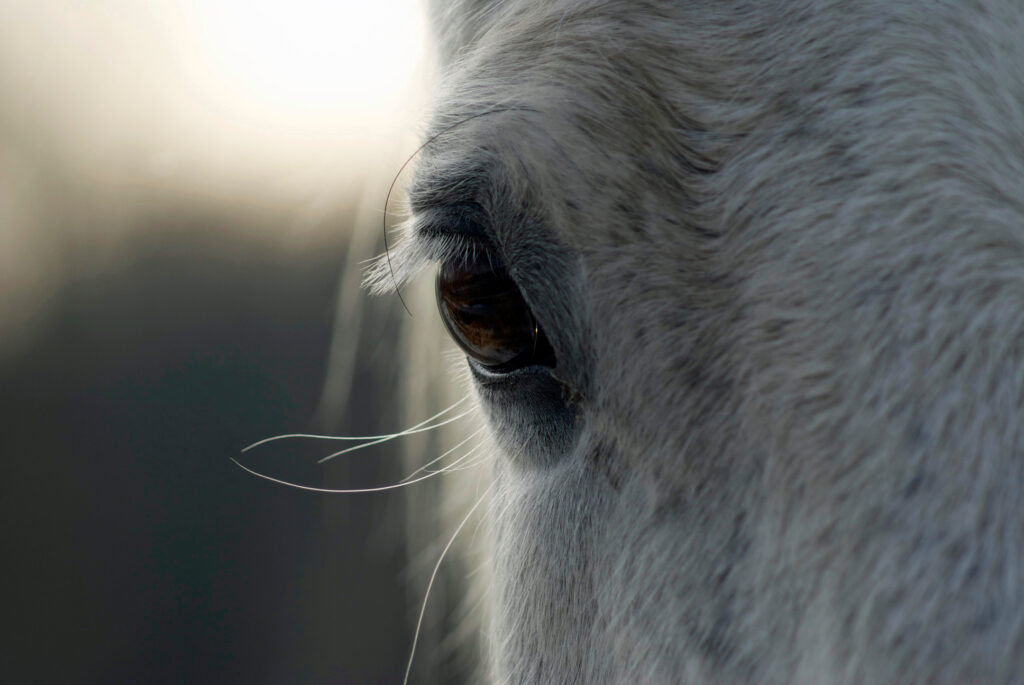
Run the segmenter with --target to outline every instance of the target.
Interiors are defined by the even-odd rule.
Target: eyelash
[[[477,237],[458,234],[437,232],[421,229],[418,238],[421,243],[425,243],[423,250],[425,260],[439,266],[463,266],[477,261],[481,256],[485,257],[493,264],[504,264],[504,260],[499,257],[496,250],[487,242]],[[427,264],[423,264],[420,268],[426,268]]]
[[[504,264],[501,254],[479,229],[473,231],[474,225],[465,221],[458,213],[435,211],[428,209],[414,215],[401,229],[405,236],[391,246],[374,261],[366,273],[363,284],[375,294],[381,295],[395,292],[420,276],[426,271],[435,271],[440,266],[458,267],[472,263],[484,254],[493,264]],[[451,231],[451,225],[460,226],[469,230]]]

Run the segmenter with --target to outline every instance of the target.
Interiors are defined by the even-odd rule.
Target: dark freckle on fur
[[[700,388],[708,377],[706,371],[701,365],[693,364],[686,369],[686,384],[692,388]]]
[[[608,246],[613,248],[620,249],[627,247],[631,245],[631,241],[626,235],[618,233],[610,233],[607,239]]]
[[[726,557],[729,561],[729,569],[733,568],[737,562],[746,556],[750,547],[750,541],[746,533],[746,529],[745,525],[747,516],[745,511],[738,511],[734,517],[733,522],[733,529],[726,547]]]
[[[925,439],[926,433],[923,425],[919,422],[915,422],[910,426],[909,433],[909,440],[910,446],[915,447],[921,446]],[[921,470],[920,469],[915,475],[921,475]]]
[[[994,625],[999,612],[998,607],[994,601],[989,601],[984,604],[971,626],[974,631],[980,633],[985,633]]]
[[[601,149],[603,149],[603,145],[600,144],[601,142],[595,134],[589,127],[585,126],[578,127],[578,131],[583,135],[590,141],[595,143]]]
[[[700,175],[710,175],[716,171],[714,164],[711,160],[701,159],[695,154],[688,155],[676,155],[676,160],[678,164],[685,172],[695,176]]]
[[[966,354],[962,352],[954,358],[954,360],[951,369],[953,373],[957,373],[961,372],[966,362]]]
[[[840,98],[844,100],[849,108],[862,108],[868,106],[874,101],[874,97],[870,93],[870,86],[866,83],[861,83],[841,89],[838,94]]]
[[[948,561],[955,564],[961,560],[969,548],[968,542],[961,538],[957,538],[945,548],[945,555]]]
[[[973,585],[977,580],[980,573],[980,569],[978,561],[976,560],[970,564],[964,577],[964,585],[967,586]]]
[[[704,226],[691,223],[686,226],[686,229],[702,239],[711,240],[719,237],[718,233]]]
[[[730,659],[734,651],[734,646],[728,637],[732,630],[734,594],[730,592],[719,598],[720,607],[710,628],[700,641],[700,646],[705,655],[714,662],[720,665],[727,663]]]
[[[798,124],[780,133],[779,136],[783,144],[792,142],[793,141],[798,141],[809,136],[810,132],[809,128],[803,124]]]
[[[905,486],[904,486],[902,494],[904,498],[911,498],[920,491],[926,477],[923,469],[919,468]],[[911,437],[912,442],[915,440],[913,434]]]
[[[703,634],[698,638],[701,649],[708,658],[717,664],[725,664],[734,656],[735,645],[729,636],[734,634],[735,596],[735,581],[731,571],[737,567],[740,560],[747,554],[750,545],[749,540],[743,531],[746,518],[746,513],[741,511],[734,517],[732,533],[722,552],[722,560],[719,572],[711,578],[711,595],[715,598],[711,624],[705,627]]]
[[[643,237],[645,233],[644,227],[635,208],[623,202],[617,202],[614,209],[617,213],[623,217],[622,226],[629,231],[632,236],[626,240],[634,240],[638,237]]]
[[[652,514],[652,520],[656,522],[662,522],[666,519],[680,519],[684,517],[692,500],[680,492],[659,492],[657,496]]]
[[[613,450],[605,443],[603,442],[595,447],[591,454],[591,459],[598,471],[605,477],[609,484],[616,492],[620,492],[622,487],[622,473],[621,468],[614,463],[612,458]]]

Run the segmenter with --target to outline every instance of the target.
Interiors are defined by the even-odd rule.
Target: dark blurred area
[[[212,100],[207,96],[231,90],[229,81],[191,82],[204,69],[197,40],[210,26],[188,31],[187,3],[67,2],[0,9],[0,427],[3,576],[0,681],[15,683],[400,683],[412,641],[407,582],[403,500],[392,494],[323,496],[260,480],[237,468],[230,457],[286,480],[319,487],[362,487],[397,481],[402,465],[387,449],[318,466],[335,445],[298,440],[276,442],[240,457],[240,448],[270,435],[298,432],[371,433],[397,431],[400,304],[351,296],[355,264],[379,251],[383,196],[408,147],[409,126],[394,116],[351,119],[306,103],[277,107],[261,119],[252,98]],[[333,349],[351,323],[349,387],[324,390]]]
[[[278,241],[248,239],[234,228],[287,222],[286,211],[246,214],[216,206],[153,198],[148,207],[127,218],[141,228],[123,242],[107,268],[88,270],[89,251],[76,251],[49,302],[49,314],[29,345],[0,364],[5,554],[3,668],[6,682],[397,682],[408,648],[401,540],[382,541],[380,534],[400,528],[401,501],[387,495],[328,498],[249,477],[228,460],[247,444],[276,433],[325,429],[315,421],[332,331],[336,283],[345,261],[345,241],[283,251]],[[387,345],[376,344],[360,351],[354,401],[336,426],[363,433],[394,429],[387,407],[395,379],[388,373]],[[255,456],[259,467],[296,482],[323,486],[327,472],[314,461],[325,449],[280,442]],[[382,454],[345,463],[338,477],[348,485],[394,480],[399,465]],[[387,342],[390,323],[385,315],[373,328]]]

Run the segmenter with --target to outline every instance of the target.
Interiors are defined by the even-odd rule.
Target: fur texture
[[[504,683],[1012,683],[1024,681],[1024,37],[1024,4],[1018,0],[821,0],[445,2],[435,9],[446,70],[432,127],[410,191],[413,214],[405,243],[392,255],[398,275],[407,279],[424,259],[458,259],[460,232],[481,231],[508,267],[556,350],[555,372],[533,367],[502,376],[471,365],[476,391],[501,453],[494,463],[490,648],[493,681]]]

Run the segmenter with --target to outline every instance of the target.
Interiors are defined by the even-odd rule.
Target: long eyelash
[[[399,287],[406,284],[425,268],[430,261],[429,254],[421,243],[410,236],[415,235],[416,216],[402,223],[399,229],[403,236],[396,244],[392,246],[389,252],[368,260],[362,285],[376,295],[389,294],[397,291]]]
[[[477,237],[437,231],[421,225],[418,217],[414,217],[402,225],[403,238],[390,250],[390,258],[383,254],[370,261],[363,284],[375,294],[387,294],[395,291],[412,280],[421,272],[436,263],[457,265],[475,262],[483,254],[496,265],[501,263],[493,248]]]
[[[512,111],[525,111],[537,113],[532,108],[503,105],[498,105],[489,110],[471,115],[457,121],[436,133],[418,147],[401,166],[392,181],[385,197],[382,224],[385,252],[383,256],[393,283],[390,289],[381,289],[379,284],[373,286],[375,292],[380,291],[392,290],[397,294],[407,313],[411,314],[400,292],[400,281],[395,273],[387,240],[387,216],[388,204],[393,191],[398,180],[404,170],[417,155],[440,137],[470,121],[497,113]]]

